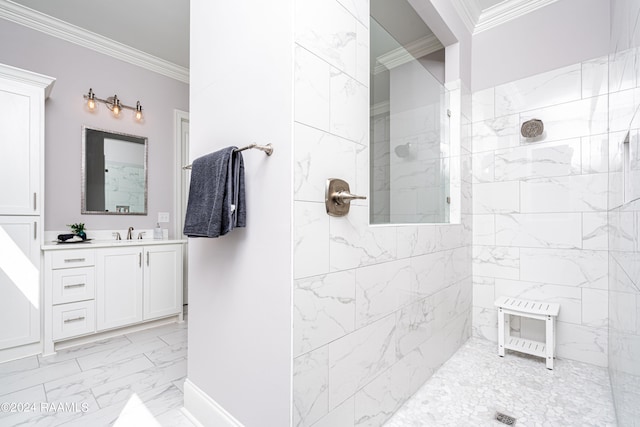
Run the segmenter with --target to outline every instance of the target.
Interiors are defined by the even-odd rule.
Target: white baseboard
[[[184,383],[184,412],[187,417],[199,427],[245,427],[238,421],[214,400],[194,384],[187,378]]]

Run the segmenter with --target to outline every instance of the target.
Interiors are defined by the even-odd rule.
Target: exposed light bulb
[[[95,98],[95,94],[93,92],[91,87],[89,91],[89,92],[85,97],[87,100],[87,108],[92,112],[95,110],[96,106]]]
[[[143,117],[142,113],[142,109],[141,105],[139,101],[137,101],[135,113],[135,120],[137,121],[141,121]]]
[[[118,117],[121,111],[121,108],[120,101],[117,96],[118,95],[114,95],[113,100],[113,104],[112,111],[114,115],[114,116]]]

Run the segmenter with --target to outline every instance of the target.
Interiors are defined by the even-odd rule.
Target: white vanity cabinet
[[[47,278],[45,278],[45,299],[50,296],[50,303],[49,307],[51,311],[51,336],[53,340],[59,340],[71,337],[95,332],[95,309],[94,305],[95,293],[95,250],[65,250],[53,252],[45,256],[45,265]],[[45,318],[45,329],[47,324]]]
[[[55,343],[69,339],[126,328],[157,319],[177,316],[177,320],[182,320],[182,278],[183,270],[182,259],[183,243],[179,241],[142,241],[120,243],[106,242],[43,246],[45,253],[45,338],[44,355],[53,354]]]
[[[97,302],[96,306],[97,316],[97,330],[101,331],[142,321],[142,317],[143,247],[135,247],[97,249]]]
[[[36,226],[32,218],[19,216],[0,216],[0,320],[3,324],[0,328],[0,348],[6,349],[40,341],[40,318],[39,314],[40,292],[40,273],[39,269],[40,259],[39,242],[36,237]]]
[[[126,248],[97,249],[97,330],[99,331],[143,321],[150,320],[178,313],[182,308],[182,245],[172,245],[142,246]]]
[[[40,320],[41,306],[40,283],[40,246],[42,242],[43,221],[44,159],[44,123],[45,101],[56,79],[9,66],[0,64],[0,326],[0,361],[10,360],[38,353],[40,349]]]
[[[44,102],[50,91],[55,79],[12,67],[0,64],[0,142],[0,182],[8,185],[0,185],[0,215],[39,215],[42,210],[44,143]]]
[[[182,310],[182,298],[183,258],[181,245],[168,245],[164,246],[157,246],[145,247],[145,268],[143,280],[143,320],[149,320],[177,313]]]

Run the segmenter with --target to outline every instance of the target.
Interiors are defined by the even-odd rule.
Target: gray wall
[[[291,360],[292,142],[293,23],[290,18],[293,8],[292,0],[272,2],[212,2],[208,0],[191,0],[191,76],[190,155],[192,159],[230,145],[242,146],[252,142],[273,144],[275,153],[270,157],[257,150],[244,151],[247,210],[247,225],[217,239],[189,239],[189,343],[188,380],[246,426],[288,426],[291,413]],[[186,395],[185,406],[190,410],[198,405]]]
[[[473,92],[597,57],[608,54],[609,28],[608,24],[609,2],[602,0],[562,0],[551,4],[518,18],[473,36],[472,69],[471,89]]]
[[[159,211],[171,212],[170,235],[174,235],[173,225],[174,181],[174,109],[188,110],[188,85],[183,83],[31,29],[0,19],[0,38],[3,42],[0,52],[0,63],[55,77],[56,81],[50,97],[46,102],[45,159],[45,230],[66,230],[66,223],[85,222],[90,237],[91,231],[100,229],[153,228]],[[81,215],[81,125],[149,137],[149,175],[148,216]],[[98,112],[93,114],[86,111],[83,96],[91,87],[100,99],[117,94],[124,104],[134,105],[139,99],[144,109],[145,121],[137,124],[132,118],[131,111],[125,110],[119,119],[115,119],[107,108],[100,103]]]

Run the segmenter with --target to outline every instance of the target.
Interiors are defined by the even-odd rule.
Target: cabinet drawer
[[[79,268],[72,268],[53,270],[52,297],[53,304],[60,304],[87,300],[95,298],[95,271],[94,267],[83,267]]]
[[[95,332],[95,305],[93,300],[53,306],[52,311],[52,337],[54,341]]]
[[[62,251],[57,251],[52,253],[52,268],[55,269],[90,266],[94,265],[94,250],[64,250]]]

